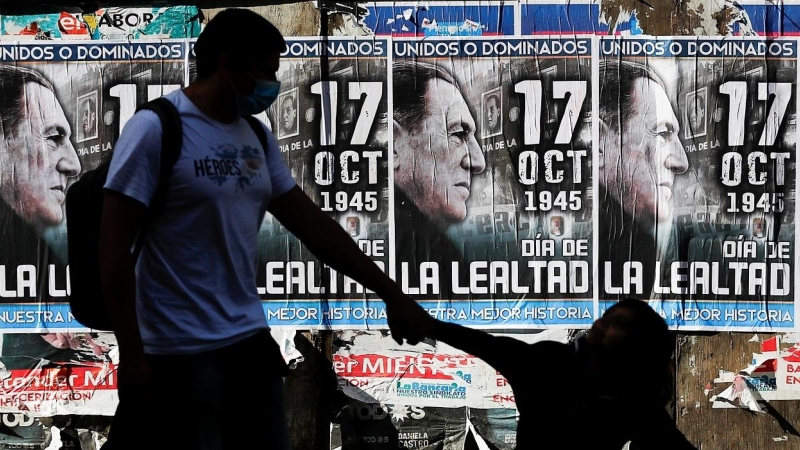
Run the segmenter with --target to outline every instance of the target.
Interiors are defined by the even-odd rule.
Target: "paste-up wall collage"
[[[628,296],[647,300],[674,331],[796,331],[796,145],[798,30],[766,19],[777,13],[765,3],[748,5],[744,12],[763,21],[735,21],[726,37],[648,37],[637,33],[636,17],[609,27],[595,3],[466,2],[423,7],[383,3],[369,6],[360,24],[373,34],[367,37],[288,37],[278,76],[283,83],[278,99],[261,118],[271,128],[296,182],[353,237],[358,246],[436,318],[533,340],[568,340],[572,330],[585,329],[613,303]],[[52,143],[51,165],[21,172],[32,146],[0,154],[0,375],[0,417],[23,441],[49,448],[54,439],[45,419],[57,416],[112,416],[116,405],[114,335],[87,330],[70,315],[63,194],[36,196],[35,184],[66,179],[63,189],[111,155],[118,134],[139,104],[187,85],[194,77],[192,45],[200,30],[198,8],[174,7],[0,18],[0,82],[19,71],[34,72],[53,88],[26,94],[46,119],[61,123],[66,135]],[[386,312],[380,299],[351,280],[324,267],[278,222],[267,214],[260,233],[258,291],[274,334],[304,330],[337,330],[333,366],[349,402],[334,426],[331,448],[417,448],[462,449],[469,438],[489,448],[511,449],[516,442],[516,409],[508,383],[484,362],[441,344],[424,343],[411,349],[395,346],[386,335]],[[17,122],[22,135],[36,136],[41,119]],[[435,88],[422,100],[409,95],[416,85],[430,81]],[[800,17],[800,4],[783,6],[782,15]],[[419,126],[431,132],[423,140],[414,137]],[[64,440],[86,438],[61,431]]]

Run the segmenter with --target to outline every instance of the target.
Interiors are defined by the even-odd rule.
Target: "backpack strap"
[[[247,122],[253,130],[261,144],[266,159],[268,148],[268,143],[266,133],[262,124],[260,120],[251,115],[245,115],[247,116],[242,116]]]
[[[168,184],[174,165],[180,154],[183,135],[181,117],[175,105],[167,99],[160,97],[139,106],[136,111],[149,110],[154,112],[158,115],[162,126],[162,138],[159,180],[158,185],[150,204],[151,218],[163,212]]]
[[[173,167],[179,156],[181,151],[183,135],[180,113],[172,102],[164,98],[160,97],[138,106],[136,111],[149,110],[157,114],[161,122],[162,134],[160,158],[159,181],[145,218],[142,228],[137,237],[133,253],[134,261],[138,258],[144,244],[145,237],[155,217],[164,211],[166,195],[168,188],[168,182],[171,176]]]

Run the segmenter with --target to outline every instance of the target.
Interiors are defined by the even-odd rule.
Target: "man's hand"
[[[405,339],[410,345],[416,345],[431,332],[433,326],[431,317],[417,303],[402,292],[395,282],[384,273],[356,244],[340,225],[318,207],[299,187],[295,186],[285,193],[271,200],[267,210],[292,233],[322,262],[329,265],[338,272],[350,277],[381,297],[387,306],[387,319],[393,339],[401,345]]]
[[[404,295],[399,295],[395,297],[384,299],[387,311],[387,319],[392,337],[398,344],[403,344],[403,338],[409,345],[416,345],[431,333],[433,326],[433,318],[416,302],[409,297]]]

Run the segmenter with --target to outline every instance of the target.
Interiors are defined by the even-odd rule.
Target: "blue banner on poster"
[[[399,37],[452,36],[480,36],[513,35],[515,31],[515,5],[502,2],[452,2],[427,5],[399,2],[390,4],[375,3],[367,7],[368,11],[362,22],[376,35],[387,35]]]
[[[433,317],[448,322],[452,322],[467,326],[489,329],[538,329],[546,327],[585,328],[593,322],[592,303],[578,300],[545,300],[525,299],[519,300],[426,301],[419,302]],[[270,326],[303,329],[331,328],[336,329],[352,329],[387,328],[385,304],[379,300],[357,302],[351,301],[303,301],[293,300],[288,302],[270,301],[263,302],[265,313]]]
[[[795,304],[790,302],[765,302],[669,300],[670,301],[651,301],[650,305],[666,320],[671,329],[692,330],[725,329],[731,331],[762,331],[789,330],[793,329],[795,321]],[[600,314],[604,313],[614,302],[600,300]]]
[[[632,36],[646,34],[640,24],[640,10],[619,10],[615,17],[611,17],[603,11],[601,2],[589,0],[564,2],[520,3],[520,34],[525,35],[554,35],[577,34],[622,35]],[[719,7],[724,14],[719,17],[728,17],[728,23],[723,24],[727,29],[728,34],[735,36],[755,35],[772,37],[777,36],[800,36],[800,4],[783,2],[776,4],[765,2],[738,2]]]

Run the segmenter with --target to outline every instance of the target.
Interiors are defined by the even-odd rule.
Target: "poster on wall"
[[[512,2],[463,1],[461,2],[440,2],[430,3],[408,2],[365,2],[366,12],[362,20],[363,26],[377,36],[412,37],[453,36],[510,36],[516,33],[516,4]]]
[[[24,412],[32,417],[48,417],[71,414],[113,415],[118,402],[116,376],[118,357],[117,343],[113,333],[54,332],[45,334],[35,333],[0,333],[0,361],[3,377],[0,387],[0,412]]]
[[[603,38],[600,43],[598,83],[599,125],[598,129],[599,265],[601,310],[623,297],[649,298],[671,327],[681,329],[786,330],[795,327],[795,297],[796,131],[797,44],[795,40],[744,38],[641,39]]]
[[[37,450],[44,450],[50,447],[47,445],[52,442],[50,430],[38,419],[29,414],[19,413],[0,413],[0,438],[3,448],[11,449],[15,448]]]
[[[110,155],[119,132],[139,104],[182,86],[184,80],[185,40],[110,42],[0,44],[0,77],[4,85],[0,106],[3,128],[12,131],[4,137],[8,151],[2,152],[0,164],[4,175],[0,184],[0,248],[4,249],[0,254],[0,332],[61,331],[81,327],[72,317],[68,308],[69,285],[64,205],[66,188],[83,173],[96,167]],[[28,163],[32,160],[42,161],[35,166]]]
[[[389,260],[388,252],[390,207],[388,177],[388,148],[389,124],[387,86],[389,48],[387,39],[308,39],[288,39],[277,77],[283,85],[277,99],[267,112],[267,119],[293,177],[307,195],[345,230],[357,245],[380,267],[386,270]],[[260,231],[257,285],[265,305],[268,321],[277,326],[308,326],[359,327],[384,324],[386,319],[382,301],[350,278],[324,266],[278,221],[267,213]]]
[[[151,38],[181,38],[198,37],[201,27],[200,9],[195,6],[173,6],[150,8],[122,8],[116,7],[99,9],[93,12],[75,13],[66,12],[31,15],[0,15],[0,40],[26,41],[33,40],[104,40],[117,39],[121,40]]]
[[[506,38],[394,39],[392,71],[394,132],[392,149],[394,276],[405,292],[425,304],[436,317],[473,326],[527,328],[589,326],[593,318],[592,168],[591,38]]]
[[[481,360],[440,342],[426,341],[415,346],[397,345],[386,333],[359,330],[334,332],[333,367],[340,388],[349,401],[333,422],[338,426],[343,449],[352,448],[360,442],[368,448],[398,448],[398,441],[418,440],[417,445],[428,439],[428,446],[433,446],[436,440],[445,440],[435,448],[460,449],[462,444],[467,427],[471,427],[472,435],[466,440],[482,442],[494,448],[511,450],[516,447],[517,420],[518,416],[514,394],[507,380],[493,368]],[[568,330],[547,330],[537,333],[503,335],[531,344],[544,341],[569,342]],[[533,366],[558,378],[560,372],[546,361],[532,361]],[[427,448],[407,446],[403,448]]]
[[[563,35],[586,34],[626,36],[647,35],[664,36],[687,29],[675,28],[676,22],[665,21],[663,14],[654,14],[651,9],[644,9],[636,2],[617,2],[590,0],[521,0],[518,5],[519,10],[520,34],[525,35]],[[688,33],[699,36],[795,36],[800,34],[800,26],[795,18],[800,14],[800,2],[793,0],[777,2],[766,2],[762,0],[742,0],[736,2],[686,3],[682,6],[685,16],[695,18]]]
[[[409,404],[386,405],[362,402],[350,399],[347,405],[332,421],[331,450],[386,450],[402,448],[413,449],[434,448],[444,450],[464,450],[467,437],[467,408],[426,407]]]

